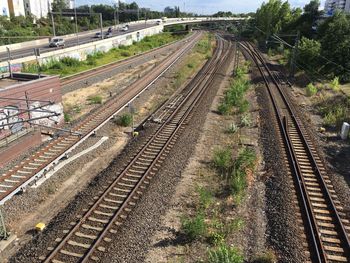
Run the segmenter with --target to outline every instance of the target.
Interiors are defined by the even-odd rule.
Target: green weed
[[[67,123],[69,123],[72,119],[71,115],[67,113],[64,113],[64,121]]]
[[[340,90],[339,81],[339,77],[335,77],[331,82],[330,85],[333,91],[338,92]]]
[[[131,125],[132,123],[132,118],[133,118],[131,114],[127,113],[126,113],[122,115],[118,118],[117,123],[119,125],[123,127],[127,127]]]
[[[252,121],[250,116],[249,114],[245,114],[241,116],[241,125],[244,127],[250,127],[252,125]]]
[[[208,263],[243,263],[244,259],[242,255],[237,248],[227,246],[226,244],[221,244],[221,245],[213,249],[209,250],[208,255]]]
[[[199,202],[200,208],[205,210],[209,208],[209,207],[213,202],[213,195],[211,191],[203,187],[199,187],[198,186],[197,191],[199,195]]]
[[[317,92],[317,88],[311,83],[309,83],[306,87],[306,96],[310,97],[315,95]]]
[[[98,95],[94,95],[96,96],[90,96],[86,99],[88,100],[90,104],[102,104],[102,96]]]
[[[277,262],[277,258],[275,254],[271,250],[267,251],[258,255],[253,259],[253,263],[275,263]]]
[[[238,125],[235,124],[235,123],[231,123],[233,124],[230,124],[226,130],[227,133],[232,134],[236,133],[239,129]]]
[[[226,148],[224,149],[218,149],[214,151],[213,159],[213,163],[216,169],[220,172],[221,176],[223,176],[227,177],[227,176],[230,171],[233,164],[232,159],[232,155],[231,150],[230,148]]]
[[[202,214],[197,214],[195,217],[191,218],[182,218],[181,221],[181,228],[182,230],[190,240],[193,240],[198,239],[205,236],[207,228],[204,217]]]

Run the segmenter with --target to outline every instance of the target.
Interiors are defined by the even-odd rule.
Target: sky
[[[133,0],[141,7],[151,8],[153,10],[163,11],[166,6],[179,6],[181,11],[185,10],[187,12],[194,12],[200,14],[211,14],[215,13],[219,11],[231,11],[234,13],[241,13],[254,12],[261,4],[265,0]],[[76,5],[89,4],[89,5],[102,3],[105,4],[112,4],[116,2],[115,0],[76,0]],[[311,0],[289,0],[292,7],[302,7]],[[321,7],[323,8],[325,0],[321,0]],[[124,1],[125,2],[130,3],[134,1],[132,0]]]

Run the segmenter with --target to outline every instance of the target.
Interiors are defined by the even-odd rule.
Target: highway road
[[[48,42],[47,44],[41,45],[33,46],[29,48],[19,49],[11,51],[11,59],[14,59],[34,55],[34,48],[39,48],[41,53],[52,51],[58,49],[62,49],[62,47],[56,48],[50,48]],[[113,36],[121,35],[132,32],[142,29],[154,26],[157,24],[150,22],[146,24],[142,24],[130,25],[129,30],[125,32],[119,31],[113,28]],[[89,33],[83,32],[79,33],[79,44],[83,44],[100,40],[100,39],[94,37],[96,32],[100,32],[100,30],[96,30]],[[66,48],[78,45],[78,37],[71,37],[66,39],[65,40],[65,48]],[[7,52],[0,52],[0,62],[7,61],[8,57]],[[104,34],[106,33],[107,29],[105,29]],[[121,26],[118,27],[121,28]]]

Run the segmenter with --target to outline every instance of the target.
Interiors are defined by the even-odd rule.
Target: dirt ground
[[[229,83],[229,78],[233,70],[233,65],[231,64],[225,80],[222,84],[218,93],[215,98],[205,122],[202,134],[196,147],[195,152],[182,174],[182,178],[173,197],[169,210],[162,218],[162,222],[152,239],[151,248],[144,262],[201,262],[205,261],[209,244],[202,240],[191,242],[177,233],[181,233],[181,218],[185,215],[193,214],[198,198],[198,187],[208,188],[212,190],[220,188],[220,177],[212,167],[211,162],[214,151],[220,147],[230,147],[234,156],[238,156],[238,149],[243,146],[255,148],[259,161],[257,174],[249,178],[249,186],[244,200],[240,205],[236,206],[231,196],[215,197],[216,207],[228,207],[222,216],[229,222],[237,219],[245,221],[244,227],[235,231],[228,239],[229,244],[239,248],[243,253],[245,258],[250,258],[266,250],[265,237],[266,221],[265,212],[264,184],[260,176],[263,172],[262,158],[258,147],[259,131],[258,133],[259,119],[257,112],[256,96],[253,87],[247,95],[250,105],[250,113],[254,124],[248,128],[243,128],[238,132],[229,136],[225,130],[233,123],[239,123],[238,115],[228,116],[217,115],[217,107]]]

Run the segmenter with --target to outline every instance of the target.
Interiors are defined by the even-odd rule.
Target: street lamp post
[[[77,43],[79,46],[79,41],[78,28],[77,19],[76,4],[76,0],[74,0],[74,10],[75,20],[75,24],[77,39]]]

